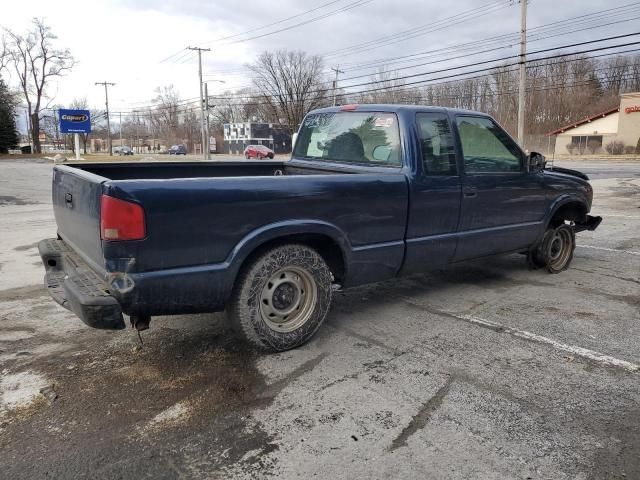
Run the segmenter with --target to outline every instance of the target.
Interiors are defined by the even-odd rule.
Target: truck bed
[[[302,161],[235,162],[158,162],[56,165],[53,169],[53,202],[59,238],[101,277],[110,278],[125,275],[137,284],[135,299],[119,299],[126,310],[128,304],[151,305],[163,312],[212,311],[223,307],[244,257],[257,246],[284,234],[324,237],[333,241],[345,254],[349,269],[340,280],[347,284],[357,284],[393,276],[402,265],[407,217],[408,189],[405,172],[400,168],[324,165]],[[141,240],[123,241],[100,240],[100,202],[103,195],[138,204],[144,209],[147,236]]]

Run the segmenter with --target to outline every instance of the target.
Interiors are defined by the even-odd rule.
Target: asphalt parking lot
[[[36,246],[38,240],[56,235],[50,200],[50,163],[0,161],[0,478],[327,478],[640,479],[640,161],[600,161],[556,163],[591,175],[595,193],[593,212],[605,218],[598,231],[581,233],[571,269],[558,275],[528,270],[523,255],[473,262],[450,270],[339,292],[325,325],[309,344],[290,352],[259,356],[230,337],[223,314],[154,318],[141,348],[135,331],[111,332],[93,330],[50,300],[42,285],[42,271]]]

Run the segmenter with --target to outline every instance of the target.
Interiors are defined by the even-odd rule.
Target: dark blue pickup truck
[[[546,169],[542,155],[525,153],[491,117],[481,113],[430,107],[386,105],[349,105],[312,111],[300,127],[290,161],[95,164],[55,165],[53,173],[53,205],[58,228],[57,238],[43,240],[38,247],[46,270],[45,283],[54,299],[77,314],[89,326],[108,329],[124,328],[123,312],[139,330],[148,328],[151,316],[226,310],[241,337],[261,348],[275,351],[297,347],[312,337],[327,315],[335,285],[347,287],[418,273],[474,258],[516,252],[525,253],[530,265],[555,273],[566,269],[572,259],[576,232],[596,229],[602,218],[589,216],[593,192],[586,175],[566,169]]]

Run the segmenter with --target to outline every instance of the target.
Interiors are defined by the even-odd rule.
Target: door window
[[[457,175],[455,152],[452,133],[446,115],[442,113],[418,113],[416,117],[422,156],[424,174],[430,176],[448,176]]]
[[[488,118],[480,117],[460,116],[456,118],[461,143],[465,169],[466,174],[483,173],[498,173],[521,172],[523,167],[522,154],[518,147],[498,125]]]

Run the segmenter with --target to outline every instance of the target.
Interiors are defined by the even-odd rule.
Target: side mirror
[[[528,171],[531,173],[537,173],[545,169],[546,164],[546,160],[544,156],[537,152],[531,152],[528,156]]]

